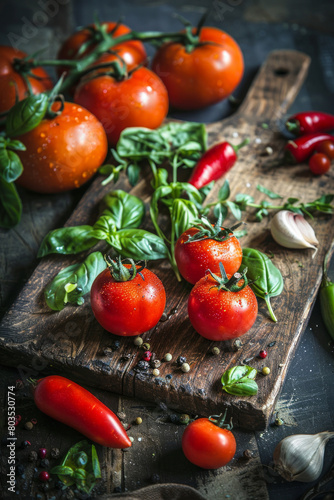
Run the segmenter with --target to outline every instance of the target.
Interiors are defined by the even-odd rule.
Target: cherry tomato
[[[46,193],[56,193],[77,188],[89,180],[101,165],[105,159],[108,149],[107,139],[103,127],[96,117],[85,109],[73,103],[65,102],[63,111],[53,119],[45,119],[34,129],[27,133],[17,137],[26,147],[26,151],[17,151],[24,167],[23,173],[16,182],[20,185],[35,192]],[[53,112],[59,110],[60,102],[55,102],[52,107]]]
[[[182,276],[189,282],[194,284],[205,276],[206,271],[209,269],[214,273],[219,273],[219,262],[222,263],[227,274],[234,274],[240,267],[242,260],[242,250],[239,242],[236,237],[231,235],[226,241],[218,241],[214,239],[207,238],[202,240],[194,241],[187,243],[187,239],[200,231],[196,228],[190,228],[183,233],[179,238],[175,246],[175,257],[178,268]]]
[[[70,36],[62,45],[58,53],[58,59],[80,59],[91,52],[99,41],[99,35],[97,31],[94,32],[94,26],[93,25],[80,30]],[[123,59],[127,65],[129,70],[145,62],[147,57],[146,51],[144,45],[139,41],[128,41],[115,46],[110,50],[114,53],[104,54],[98,58],[95,64],[108,61],[118,60],[117,54]],[[118,37],[130,32],[130,28],[124,25],[113,22],[102,23],[102,27],[106,28],[107,33],[112,33],[113,38]],[[90,44],[84,52],[78,57],[78,52],[81,46],[90,42]],[[64,71],[65,67],[60,67],[58,71],[60,75]]]
[[[181,43],[169,42],[163,45],[156,53],[151,67],[160,77],[166,86],[170,103],[174,108],[187,110],[198,109],[218,102],[230,95],[240,82],[244,71],[243,57],[240,48],[233,38],[226,33],[216,28],[210,27],[203,27],[200,32],[200,44],[188,53],[186,49]]]
[[[49,416],[75,429],[96,443],[113,448],[127,448],[131,446],[131,442],[123,426],[115,414],[90,392],[74,382],[61,376],[51,375],[37,381],[33,391],[34,395],[34,402],[40,410]]]
[[[189,461],[196,465],[205,469],[217,469],[227,464],[234,457],[236,450],[236,441],[233,433],[229,430],[218,426],[207,418],[199,418],[190,423],[186,428],[182,437],[182,450]]]
[[[331,164],[330,158],[324,154],[322,153],[315,153],[310,157],[309,162],[309,167],[312,173],[316,174],[317,175],[321,175],[329,171]]]
[[[75,102],[90,110],[100,121],[104,127],[110,144],[115,146],[122,131],[128,127],[146,127],[152,129],[159,127],[168,113],[168,97],[166,89],[158,76],[145,67],[141,67],[125,79],[118,81],[114,77],[107,75],[91,75],[77,86],[74,98]]]
[[[327,140],[322,142],[317,146],[316,150],[317,152],[325,154],[328,157],[333,160],[334,158],[334,142],[330,141],[331,140]]]
[[[135,277],[129,281],[119,282],[115,280],[108,267],[98,275],[94,281],[91,290],[91,306],[96,319],[104,329],[114,334],[124,336],[132,336],[141,334],[153,328],[159,321],[164,311],[166,300],[166,296],[164,287],[161,281],[154,273],[147,269],[141,271],[142,277],[138,272]],[[124,267],[131,268],[127,263]]]
[[[247,332],[255,322],[258,310],[257,300],[254,293],[248,285],[239,291],[235,292],[222,289],[218,289],[219,283],[209,274],[197,281],[190,293],[188,303],[188,313],[191,324],[198,333],[209,340],[222,341],[239,337]],[[242,280],[240,280],[238,286],[242,286]]]
[[[27,84],[23,76],[15,68],[15,59],[22,59],[28,55],[23,52],[7,46],[0,46],[0,114],[6,113],[15,103],[17,98],[20,100],[24,99],[29,93]],[[30,69],[30,73],[34,76],[25,76],[30,83],[32,93],[37,94],[52,88],[52,82],[50,76],[40,67]]]

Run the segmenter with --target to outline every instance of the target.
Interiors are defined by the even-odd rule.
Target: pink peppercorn
[[[45,482],[49,481],[50,477],[49,473],[46,471],[41,471],[39,475],[39,480],[43,482]]]
[[[259,356],[263,359],[267,357],[267,351],[265,350],[261,350],[259,354]]]
[[[145,361],[150,361],[150,360],[152,356],[152,352],[148,350],[144,352],[142,359]]]

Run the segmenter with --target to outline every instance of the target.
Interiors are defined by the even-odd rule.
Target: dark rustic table
[[[133,447],[127,452],[97,447],[103,476],[94,492],[95,496],[116,491],[132,491],[156,481],[163,483],[175,482],[194,486],[209,500],[228,498],[244,500],[298,500],[312,484],[288,483],[272,472],[272,453],[278,442],[286,436],[298,433],[315,433],[334,428],[333,375],[333,346],[322,322],[319,305],[316,301],[309,321],[292,362],[274,414],[283,420],[283,426],[271,425],[265,431],[253,433],[236,430],[237,454],[229,465],[216,471],[204,471],[188,463],[181,450],[180,442],[184,426],[172,423],[169,416],[174,412],[162,404],[153,405],[134,399],[128,399],[94,389],[93,393],[117,413],[125,412],[125,421],[130,427],[128,433],[134,437]],[[3,0],[0,5],[0,44],[23,44],[18,47],[31,53],[43,47],[50,56],[55,54],[59,45],[75,26],[91,23],[95,11],[101,20],[117,20],[123,16],[126,23],[135,29],[148,30],[174,30],[179,24],[175,12],[195,23],[206,8],[211,7],[207,23],[224,29],[239,42],[245,58],[245,76],[234,97],[241,100],[258,68],[271,50],[278,49],[295,49],[307,53],[312,59],[308,77],[290,112],[315,109],[334,113],[334,36],[333,27],[334,5],[332,0],[313,1],[309,0],[254,1],[226,0],[180,2],[136,1],[115,2],[76,0],[15,1]],[[1,317],[29,277],[37,262],[36,255],[41,240],[48,231],[63,224],[85,191],[85,187],[76,192],[47,196],[20,191],[23,200],[24,212],[21,224],[9,231],[0,231],[1,264],[0,297]],[[31,449],[58,447],[61,454],[83,437],[78,433],[53,421],[36,409],[27,388],[16,390],[16,413],[23,417],[17,428],[16,471],[16,495],[7,491],[8,449],[2,445],[1,494],[8,498],[59,498],[61,494],[51,481],[48,490],[37,481],[35,476],[42,469],[39,461],[29,462],[27,458]],[[17,369],[1,367],[2,435],[6,437],[8,388],[26,376],[23,366]],[[228,100],[201,112],[170,114],[177,118],[209,122],[221,119],[233,113],[235,109]],[[325,451],[324,474],[333,464],[334,442],[330,442]],[[25,429],[24,423],[36,417],[37,423],[32,430]],[[242,455],[246,449],[252,450],[253,457],[247,461]],[[144,420],[141,425],[132,425],[138,415]],[[28,439],[32,445],[22,449],[20,443]],[[329,273],[334,280],[334,266]],[[328,192],[333,191],[334,186],[328,186]]]

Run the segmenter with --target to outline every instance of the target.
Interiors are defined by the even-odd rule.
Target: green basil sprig
[[[164,259],[168,257],[168,250],[162,238],[155,234],[141,229],[123,229],[116,232],[108,241],[109,245],[111,246],[124,257],[133,259],[134,260],[153,260]]]
[[[76,485],[77,489],[86,493],[89,494],[95,485],[97,479],[101,478],[101,470],[95,446],[85,441],[81,441],[69,449],[61,465],[56,466],[51,469],[51,474],[56,474],[65,487]]]
[[[115,190],[106,195],[101,201],[100,206],[101,216],[106,215],[112,217],[117,229],[128,228],[136,228],[140,226],[143,221],[145,214],[145,204],[141,199],[122,190]]]
[[[22,210],[22,203],[15,186],[13,183],[7,182],[0,176],[0,227],[7,229],[11,228],[18,224],[21,218]]]
[[[242,365],[231,368],[226,371],[221,378],[222,386],[223,390],[230,394],[240,396],[252,396],[257,394],[258,390],[258,386],[254,379],[256,378],[257,370],[251,367],[246,365]]]
[[[38,126],[45,116],[49,105],[49,95],[46,93],[41,93],[36,95],[32,95],[18,102],[12,107],[7,116],[5,125],[6,133],[9,137],[13,137],[27,133]]]
[[[53,280],[46,286],[44,293],[47,305],[53,310],[58,311],[62,310],[67,303],[81,305],[84,301],[83,297],[90,291],[93,281],[106,267],[106,263],[101,252],[93,252],[83,262],[71,265],[61,270]]]
[[[243,254],[242,263],[240,268],[241,272],[247,266],[248,270],[247,276],[250,281],[250,285],[256,296],[265,300],[272,320],[277,323],[277,319],[274,313],[271,305],[270,298],[280,295],[282,293],[284,286],[283,278],[280,271],[273,263],[267,255],[255,249],[249,248],[243,248]]]

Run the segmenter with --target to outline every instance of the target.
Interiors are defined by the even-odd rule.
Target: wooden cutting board
[[[169,318],[142,336],[159,360],[168,352],[173,353],[173,361],[180,355],[185,356],[191,365],[190,373],[183,373],[174,362],[162,362],[159,377],[153,377],[151,369],[148,373],[136,371],[136,366],[143,352],[134,346],[133,338],[116,337],[103,330],[96,322],[90,309],[89,298],[82,307],[67,306],[61,313],[48,310],[43,298],[43,289],[59,270],[71,263],[82,260],[83,256],[53,256],[42,259],[24,288],[4,318],[0,329],[0,362],[19,368],[22,377],[54,373],[62,374],[76,381],[124,395],[136,397],[174,408],[187,413],[206,416],[221,413],[226,407],[235,425],[248,429],[264,429],[268,423],[298,342],[310,315],[321,280],[323,258],[329,247],[333,248],[334,227],[331,216],[317,216],[312,223],[320,243],[318,254],[312,259],[312,250],[289,250],[278,246],[270,236],[269,221],[253,222],[250,209],[244,219],[247,224],[248,235],[241,240],[242,246],[256,248],[269,255],[274,255],[273,262],[281,271],[285,284],[283,293],[271,301],[278,319],[276,324],[271,321],[263,301],[259,300],[259,314],[252,330],[241,338],[242,349],[233,351],[232,342],[211,342],[196,334],[187,317],[187,299],[192,286],[184,282],[178,283],[167,261],[151,262],[149,267],[157,273],[164,283],[167,294],[166,314]],[[230,182],[232,200],[237,193],[249,193],[257,202],[266,197],[256,190],[256,185],[260,184],[286,197],[299,197],[304,201],[312,201],[333,188],[333,172],[320,177],[313,176],[305,165],[267,169],[268,156],[264,154],[267,145],[273,149],[272,159],[281,154],[285,141],[279,130],[280,121],[297,94],[306,76],[310,61],[307,55],[294,51],[283,50],[271,53],[259,72],[245,100],[235,115],[220,122],[207,125],[210,144],[224,140],[238,143],[247,136],[251,143],[241,151],[238,162],[226,176]],[[251,397],[235,397],[222,392],[220,380],[222,372],[246,361],[250,365],[259,370],[265,365],[270,367],[271,373],[266,377],[258,374],[259,395]],[[101,187],[101,178],[97,176],[66,224],[70,226],[89,223],[95,220],[97,203],[113,186]],[[146,178],[132,190],[123,176],[114,187],[128,190],[144,199],[148,206],[151,189]],[[109,353],[104,352],[116,338],[120,340],[120,348]],[[224,179],[217,183],[207,201],[214,201]],[[264,361],[257,356],[262,348],[268,349],[268,357]],[[220,346],[221,352],[217,357],[209,352],[214,345]],[[234,222],[231,217],[226,223]]]

